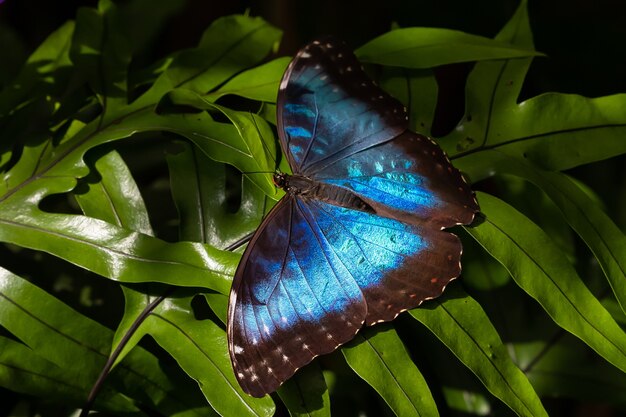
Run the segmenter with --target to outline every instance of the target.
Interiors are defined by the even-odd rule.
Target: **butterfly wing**
[[[407,129],[406,109],[396,100],[375,85],[367,76],[353,53],[341,42],[331,39],[311,42],[299,52],[286,70],[280,85],[277,103],[277,114],[278,130],[282,146],[293,171],[310,177],[329,164],[348,157],[359,151],[394,138]]]
[[[456,236],[443,232],[424,236],[420,227],[369,213],[336,206],[320,201],[287,196],[272,211],[255,234],[246,251],[234,278],[229,305],[228,335],[231,358],[237,378],[245,391],[258,397],[271,392],[316,356],[330,352],[351,339],[370,315],[375,315],[380,320],[391,320],[400,312],[417,305],[423,300],[439,295],[449,280],[459,274],[460,266],[456,255],[461,247]],[[416,270],[430,278],[426,281],[413,279]]]

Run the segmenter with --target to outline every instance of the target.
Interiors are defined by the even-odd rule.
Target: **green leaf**
[[[290,416],[293,417],[305,416],[310,417],[330,417],[331,413],[328,389],[322,371],[316,361],[301,369],[291,378],[284,383],[278,390],[278,394],[287,407]]]
[[[172,356],[189,376],[196,380],[207,400],[216,412],[222,416],[272,416],[275,408],[270,397],[254,398],[244,393],[235,378],[228,353],[226,334],[222,329],[210,320],[196,320],[191,307],[192,298],[182,297],[173,297],[158,305],[153,312],[141,325],[130,341],[130,345],[136,344],[144,335],[149,334]]]
[[[481,209],[487,216],[484,222],[467,230],[492,256],[505,266],[517,284],[536,300],[558,325],[578,337],[612,364],[622,370],[626,370],[626,335],[600,303],[588,290],[570,263],[547,235],[533,223],[514,209],[496,198],[484,193],[477,193]]]
[[[446,289],[444,296],[431,302],[436,304],[436,308],[425,306],[410,310],[410,314],[427,327],[472,371],[490,392],[521,416],[548,416],[533,388],[524,375],[511,359],[497,332],[478,303],[462,291],[456,285]]]
[[[287,57],[276,59],[264,64],[243,72],[230,80],[213,93],[209,93],[206,98],[212,101],[225,95],[232,94],[247,98],[254,100],[275,103],[276,101],[279,84],[285,70],[291,59]]]
[[[256,64],[268,55],[275,47],[280,37],[280,31],[267,23],[263,19],[240,15],[233,15],[218,19],[206,30],[197,48],[181,52],[155,82],[151,89],[138,100],[142,102],[146,101],[153,102],[168,91],[177,88],[183,88],[202,93],[206,93],[212,90],[239,72]]]
[[[342,348],[342,352],[348,363],[356,373],[375,389],[387,403],[397,416],[438,416],[437,409],[424,378],[411,360],[402,342],[391,325],[378,325],[374,328],[367,328],[358,333],[355,339]]]
[[[68,73],[71,62],[69,58],[69,50],[75,22],[69,21],[47,37],[28,59],[18,76],[11,85],[0,92],[0,120],[6,116],[10,116],[24,104],[44,95],[52,89],[58,88],[62,84],[59,77]]]
[[[525,57],[542,55],[532,49],[519,48],[514,45],[501,41],[470,34],[455,30],[440,28],[415,27],[392,30],[370,41],[356,50],[356,55],[362,62],[409,68],[431,68],[442,65],[463,62]]]
[[[177,154],[168,156],[172,193],[179,212],[181,239],[206,243],[217,248],[225,248],[252,233],[260,223],[267,204],[265,194],[248,179],[230,166],[213,161],[195,147],[185,143],[179,143],[183,150]]]
[[[547,170],[562,170],[626,153],[626,141],[622,140],[626,132],[626,114],[622,111],[626,104],[626,93],[591,99],[574,94],[546,93],[518,103],[518,97],[532,58],[479,62],[469,75],[466,87],[465,115],[454,131],[439,142],[449,155],[456,167],[467,173],[474,182],[497,173],[496,166],[488,162],[492,159],[483,153],[489,149],[514,157],[525,158]],[[523,1],[514,16],[496,38],[520,47],[532,48],[532,38],[525,1]]]
[[[414,70],[403,68],[385,68],[382,78],[380,81],[382,87],[400,101],[407,107],[409,116],[409,128],[426,135],[430,134],[437,104],[438,88],[437,82],[433,73],[429,70]]]
[[[225,294],[229,291],[231,278],[238,261],[239,255],[191,242],[181,242],[169,243],[153,237],[135,232],[92,218],[83,216],[45,213],[37,210],[22,209],[20,217],[14,218],[15,211],[9,210],[0,216],[0,240],[21,246],[47,252],[108,278],[125,282],[161,282],[175,285],[207,287]]]
[[[41,357],[23,344],[4,337],[0,337],[0,385],[10,390],[48,399],[57,402],[78,407],[83,404],[88,393],[88,386],[82,385],[76,380],[80,377],[74,367],[61,367]],[[122,394],[106,388],[98,399],[97,405],[98,409],[114,413],[127,413],[139,411],[130,399]]]
[[[623,309],[626,309],[626,237],[620,229],[588,194],[564,174],[545,171],[535,168],[514,158],[504,156],[494,152],[492,156],[495,161],[491,163],[501,172],[519,176],[533,183],[548,195],[560,210],[564,218],[586,243],[593,253],[607,278],[616,297]]]
[[[563,340],[546,348],[533,362],[526,371],[529,378],[538,391],[547,397],[565,397],[588,403],[603,403],[614,404],[622,409],[626,408],[626,400],[622,394],[626,388],[626,375],[597,357],[591,357],[586,349],[574,340]]]
[[[107,358],[113,334],[110,330],[96,322],[80,314],[36,286],[4,269],[0,269],[0,297],[3,301],[3,307],[0,311],[0,324],[19,339],[41,358],[54,364],[71,378],[71,386],[64,389],[65,395],[76,396],[75,387],[81,387],[84,400]],[[103,400],[116,392],[135,399],[140,399],[143,404],[166,413],[177,413],[183,410],[193,410],[199,407],[197,392],[187,383],[174,373],[159,365],[158,359],[141,348],[135,348],[123,364],[114,371],[110,378],[110,384],[103,389]],[[15,352],[0,350],[0,362],[11,361],[10,356]],[[54,376],[54,368],[46,367],[45,372],[50,377]],[[33,359],[32,366],[45,365],[41,360]],[[31,381],[31,383],[39,382],[45,384],[46,380]],[[118,399],[113,404],[120,405]],[[198,412],[194,415],[206,415]]]
[[[153,236],[153,232],[143,198],[126,164],[117,152],[111,151],[97,160],[94,165],[95,170],[80,184],[74,195],[84,214],[113,224],[120,227]]]
[[[278,156],[274,134],[267,122],[259,116],[247,112],[235,111],[213,103],[201,96],[188,90],[178,89],[169,93],[168,97],[174,104],[192,106],[198,109],[217,112],[228,118],[233,126],[217,123],[211,126],[205,122],[208,132],[204,135],[198,132],[185,135],[203,150],[212,159],[234,165],[247,175],[269,195],[275,195],[277,191],[272,178],[275,169]],[[219,139],[221,149],[217,149],[214,137]],[[201,118],[204,114],[195,117]],[[209,131],[213,127],[214,132]],[[201,140],[203,135],[205,140]]]
[[[105,118],[114,107],[126,104],[126,79],[127,69],[131,59],[129,43],[125,37],[118,17],[117,8],[110,0],[100,0],[98,9],[83,7],[78,10],[77,19],[70,55],[78,73],[87,78],[90,87],[94,91],[103,107],[103,113]]]

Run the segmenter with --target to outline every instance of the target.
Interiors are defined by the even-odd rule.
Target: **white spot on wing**
[[[300,54],[300,58],[310,58],[311,56],[311,54],[305,51]]]
[[[235,345],[234,348],[234,353],[237,354],[241,354],[244,350],[241,346]]]

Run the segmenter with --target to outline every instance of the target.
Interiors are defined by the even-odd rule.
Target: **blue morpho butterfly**
[[[278,135],[293,174],[275,173],[275,183],[287,192],[267,216],[251,239],[235,274],[229,301],[227,330],[230,355],[236,377],[245,392],[257,398],[274,391],[300,368],[319,355],[328,353],[352,339],[362,326],[392,320],[399,314],[441,294],[447,284],[460,274],[461,243],[456,236],[441,229],[455,225],[471,223],[478,208],[473,192],[440,148],[428,137],[409,131],[406,108],[370,81],[352,52],[342,43],[330,39],[311,43],[300,50],[287,69],[280,84],[277,103]]]

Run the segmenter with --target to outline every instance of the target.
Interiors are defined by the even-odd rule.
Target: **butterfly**
[[[457,236],[442,229],[471,222],[479,208],[471,189],[443,152],[430,138],[408,130],[407,110],[401,103],[377,86],[366,74],[352,51],[343,43],[330,38],[312,42],[300,50],[287,68],[280,84],[277,101],[277,127],[281,147],[293,174],[278,173],[274,175],[275,184],[285,190],[285,195],[268,214],[252,237],[236,270],[229,299],[227,329],[229,352],[236,378],[245,392],[257,398],[274,391],[300,368],[317,356],[331,352],[354,337],[363,326],[392,320],[399,314],[441,294],[447,284],[461,273],[461,244]]]

